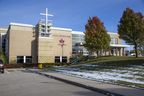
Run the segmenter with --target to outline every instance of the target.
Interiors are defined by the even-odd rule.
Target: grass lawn
[[[65,67],[61,67],[57,69],[58,71],[63,73],[66,74],[77,76],[83,78],[94,80],[102,82],[117,84],[125,86],[135,87],[140,88],[144,88],[144,58],[140,57],[139,58],[131,57],[116,57],[112,56],[114,57],[105,57],[97,58],[82,62],[79,64],[72,65]]]
[[[84,61],[80,63],[96,64],[97,63],[98,64],[98,63],[109,63],[109,62],[116,62],[122,64],[122,63],[129,64],[129,62],[131,62],[131,64],[140,64],[144,62],[144,57],[135,58],[135,57],[127,57],[127,56],[122,57],[122,56],[109,56],[109,57],[100,57],[100,58],[90,59],[90,60]],[[123,62],[121,63],[121,62]]]

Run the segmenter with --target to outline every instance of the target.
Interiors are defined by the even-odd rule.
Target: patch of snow
[[[83,64],[83,66],[90,67],[95,67],[99,65],[93,65],[95,64],[91,65],[93,64]]]
[[[115,81],[122,80],[120,81],[125,81],[129,82],[134,83],[144,84],[144,81],[136,80],[135,78],[139,77],[137,76],[136,75],[134,79],[134,76],[129,74],[130,73],[123,74],[112,72],[106,72],[92,71],[87,71],[83,72],[68,70],[56,70],[61,73],[70,75],[79,77],[93,80],[102,81],[113,81],[111,80]],[[124,78],[125,77],[127,78]]]

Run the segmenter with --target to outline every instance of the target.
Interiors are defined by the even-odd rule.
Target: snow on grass
[[[144,66],[143,66],[137,65],[139,66],[134,66],[126,67],[118,69],[113,69],[97,70],[86,70],[86,68],[83,70],[79,68],[63,68],[57,69],[57,71],[62,73],[65,74],[79,77],[88,79],[93,80],[104,82],[109,82],[111,83],[119,81],[124,81],[132,83],[143,84],[144,84]],[[95,65],[89,66],[91,65],[85,65],[83,66],[90,67],[96,67]]]
[[[88,79],[100,81],[113,81],[111,80],[115,81],[120,80],[129,82],[134,83],[144,84],[144,81],[140,81],[140,80],[133,79],[133,76],[126,74],[122,74],[107,72],[95,72],[97,71],[93,72],[79,72],[64,70],[57,70],[60,72],[64,74],[72,75],[75,76]],[[126,77],[128,78],[123,78]]]

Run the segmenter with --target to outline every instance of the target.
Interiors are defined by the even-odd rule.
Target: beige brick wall
[[[38,46],[38,63],[54,63],[55,61],[55,56],[62,56],[62,47],[60,45],[59,40],[62,39],[66,42],[64,42],[63,51],[63,56],[67,56],[68,58],[68,62],[69,60],[70,55],[71,57],[72,49],[72,36],[71,31],[65,30],[52,29],[51,32],[51,36],[49,37],[39,37]]]
[[[53,63],[54,61],[54,45],[55,45],[53,41],[54,41],[53,38],[45,37],[39,37],[38,42],[38,63]]]
[[[59,28],[55,28],[51,29],[51,36],[49,37],[40,37],[38,36],[38,32],[35,28],[31,26],[15,25],[10,25],[8,31],[8,51],[9,63],[17,63],[17,56],[33,56],[33,63],[54,63],[55,61],[55,56],[62,56],[62,48],[60,44],[59,40],[62,39],[66,42],[64,42],[63,51],[63,56],[67,56],[69,58],[67,59],[69,62],[69,59],[72,54],[72,36],[71,29]]]
[[[71,31],[66,31],[52,30],[53,34],[52,35],[55,40],[54,39],[56,46],[54,49],[55,51],[55,56],[58,56],[56,55],[61,56],[62,54],[62,48],[59,41],[61,39],[65,40],[64,41],[63,52],[63,56],[68,56],[68,57],[72,55],[72,36]]]
[[[10,25],[8,33],[9,35],[8,39],[9,39],[9,63],[16,63],[17,60],[16,59],[17,56],[33,56],[33,61],[35,64],[36,60],[36,56],[37,58],[36,53],[37,51],[36,50],[35,43],[36,45],[35,36],[35,32],[33,28],[34,27],[30,27],[20,26]]]

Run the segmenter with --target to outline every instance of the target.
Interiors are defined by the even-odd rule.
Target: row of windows
[[[84,41],[84,39],[82,38],[72,38],[72,41]]]
[[[118,44],[118,38],[112,38],[110,43],[113,44]]]
[[[67,63],[67,56],[61,56],[63,57],[59,56],[55,56],[55,63],[63,63],[61,62],[66,63]]]
[[[43,28],[45,28],[45,25],[40,26]],[[50,28],[50,26],[47,26],[47,28]]]
[[[45,29],[41,29],[40,32],[45,32]],[[47,32],[50,32],[51,29],[47,29]]]
[[[73,45],[75,42],[76,41],[84,41],[84,35],[78,34],[72,34],[72,41],[74,42]],[[111,38],[111,42],[109,43],[114,44],[118,44],[119,42],[118,43],[118,38]]]
[[[32,63],[32,56],[17,56],[17,63]]]
[[[1,43],[1,47],[4,53],[5,53],[6,49],[6,34],[1,34],[1,41],[2,39]]]
[[[72,39],[83,39],[84,41],[84,37],[72,37]]]
[[[84,38],[72,37],[72,40],[73,42],[84,41]],[[111,40],[111,44],[118,44],[118,38],[112,38]]]
[[[83,38],[84,36],[85,35],[77,34],[72,34],[72,37],[76,37]]]
[[[32,56],[17,56],[17,63],[32,63]],[[64,62],[62,63],[67,63],[67,56],[61,56],[63,57],[59,56],[55,56],[55,63],[59,63]]]
[[[40,27],[40,29],[45,28],[45,25],[40,25],[39,29]],[[47,28],[50,28],[52,26],[47,26]]]
[[[39,36],[44,37],[49,37],[50,34],[48,33],[40,33]]]

